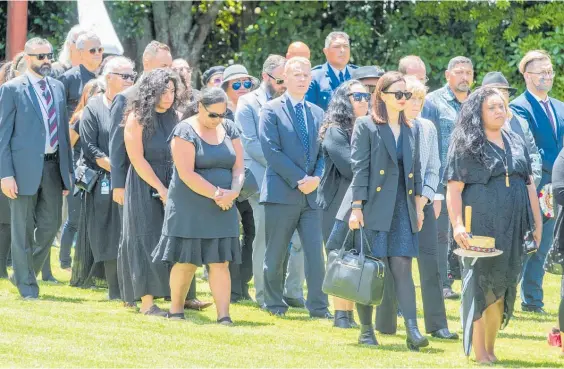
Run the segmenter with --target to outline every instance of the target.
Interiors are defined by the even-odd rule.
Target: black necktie
[[[340,71],[339,75],[339,79],[342,84],[344,81],[344,75],[342,71]]]

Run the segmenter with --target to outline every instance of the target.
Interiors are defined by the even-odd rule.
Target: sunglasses
[[[237,91],[238,90],[243,86],[246,89],[250,89],[253,85],[252,81],[248,80],[247,80],[242,83],[238,81],[239,82],[233,82],[231,86],[233,90]]]
[[[284,80],[283,79],[279,79],[272,76],[271,74],[267,73],[266,73],[268,77],[269,77],[274,80],[277,85],[280,85],[284,83]]]
[[[129,80],[133,82],[135,79],[137,75],[137,73],[129,74],[125,74],[114,72],[110,72],[110,74],[116,75],[121,77],[124,80]]]
[[[104,50],[104,48],[103,47],[99,47],[97,48],[92,48],[88,50],[90,54],[94,55],[97,51],[100,54],[102,54]]]
[[[374,93],[376,89],[376,85],[364,85],[368,90],[370,94],[373,94]]]
[[[41,61],[47,58],[48,60],[52,60],[53,58],[53,53],[42,53],[40,54],[27,54],[30,56],[34,56],[39,60]]]
[[[369,102],[371,96],[369,93],[357,92],[352,92],[354,93],[349,93],[348,96],[352,96],[354,101],[356,102],[360,102],[363,100],[367,102]]]
[[[412,93],[410,92],[404,92],[400,91],[392,92],[382,91],[383,94],[392,94],[395,96],[396,100],[401,100],[403,96],[406,100],[408,100],[412,97]]]
[[[221,114],[213,112],[210,112],[205,105],[201,104],[208,113],[208,117],[214,119],[220,118],[223,119],[226,117],[227,113],[227,112]]]

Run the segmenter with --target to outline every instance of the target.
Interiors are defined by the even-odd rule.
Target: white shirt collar
[[[340,72],[344,73],[343,74],[343,77],[347,76],[346,75],[347,70],[347,66],[341,70],[337,69],[330,64],[328,64],[331,69],[332,69],[338,79],[339,77]]]
[[[549,101],[548,95],[547,98],[544,100],[540,98],[540,97],[535,94],[530,90],[527,89],[527,90],[539,103],[541,102],[545,102]]]
[[[105,107],[109,109],[111,105],[112,102],[106,97],[105,93],[102,95],[103,103],[105,106]]]
[[[305,106],[305,96],[300,100],[295,100],[290,94],[286,92],[285,94],[290,101],[292,105],[292,107],[294,107],[299,103],[303,103],[301,104]]]
[[[32,73],[29,70],[25,72],[26,76],[28,77],[30,81],[33,85],[37,85],[41,80],[45,80],[45,77],[41,78],[37,77],[36,75]]]

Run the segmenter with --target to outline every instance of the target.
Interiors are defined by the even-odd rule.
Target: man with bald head
[[[289,45],[286,56],[286,59],[290,59],[293,57],[303,57],[309,60],[311,56],[310,50],[308,46],[304,43],[300,41],[296,41]]]

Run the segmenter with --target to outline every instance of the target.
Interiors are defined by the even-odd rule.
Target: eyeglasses
[[[227,110],[225,113],[221,114],[213,112],[210,112],[205,105],[201,104],[208,113],[208,117],[214,119],[220,118],[223,119],[226,117],[227,113]]]
[[[238,81],[231,84],[232,89],[236,91],[240,89],[242,86],[246,89],[250,89],[253,85],[252,81],[251,80],[247,80],[242,83]]]
[[[102,54],[104,50],[104,48],[103,47],[99,47],[97,48],[92,48],[88,50],[90,54],[94,55],[97,51],[100,54]]]
[[[268,77],[269,77],[274,80],[277,85],[280,85],[284,83],[284,80],[283,79],[279,79],[272,76],[271,74],[267,73],[266,73]]]
[[[540,75],[544,77],[551,78],[552,78],[555,76],[555,72],[551,70],[544,70],[546,71],[534,72],[528,71],[526,72],[532,74],[536,75]]]
[[[352,96],[354,101],[356,102],[360,102],[363,100],[367,102],[370,100],[371,96],[369,93],[357,92],[352,92],[354,93],[349,93],[348,96]]]
[[[114,72],[110,72],[110,74],[116,75],[121,77],[124,80],[129,80],[133,82],[135,79],[137,75],[135,72],[131,74],[125,74]]]
[[[30,56],[35,56],[37,59],[41,61],[47,58],[48,60],[52,60],[53,58],[53,53],[42,53],[38,54],[26,54]]]
[[[367,87],[370,94],[373,94],[376,88],[376,85],[369,85],[365,84],[364,86]]]
[[[406,92],[398,91],[392,92],[382,91],[383,94],[392,94],[395,96],[396,100],[401,100],[403,96],[407,100],[408,100],[412,97],[412,93],[410,92],[404,91]]]

